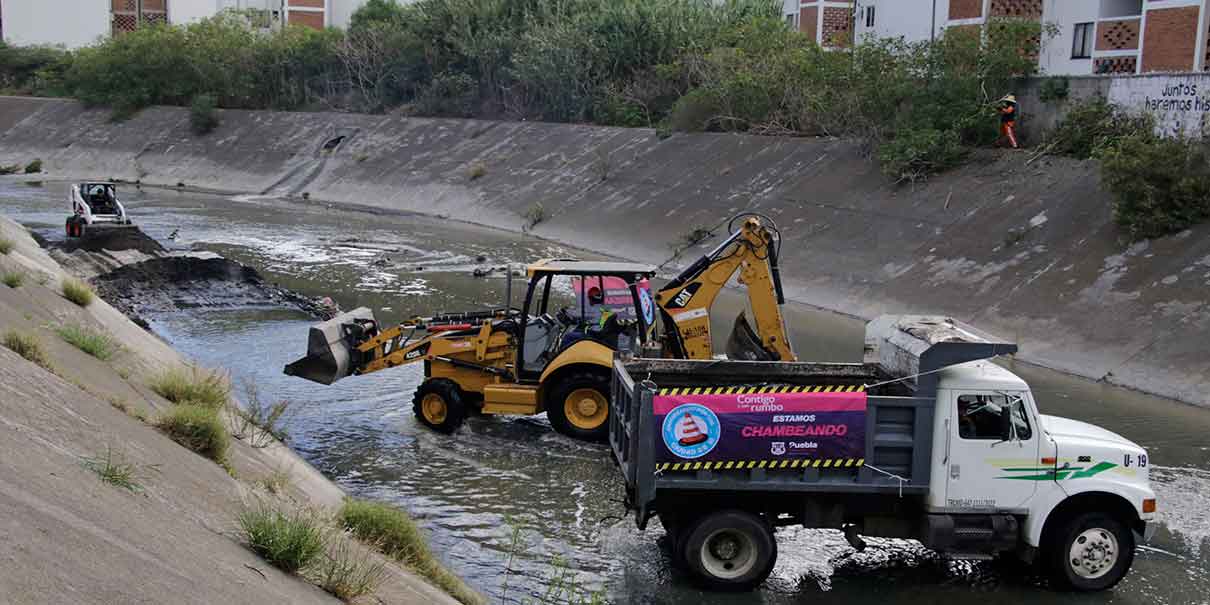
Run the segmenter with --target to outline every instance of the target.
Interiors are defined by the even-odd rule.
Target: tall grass
[[[423,532],[405,512],[386,504],[357,500],[347,500],[338,513],[339,522],[356,537],[375,546],[384,553],[425,577],[464,605],[478,605],[485,602],[483,597],[471,589],[459,578],[443,567],[432,555]]]
[[[174,368],[161,372],[153,377],[149,383],[151,389],[169,401],[179,404],[192,404],[216,410],[224,408],[230,400],[231,386],[226,376],[218,372],[192,366],[188,369]]]
[[[7,255],[14,249],[15,245],[11,239],[0,237],[0,255]]]
[[[8,330],[3,337],[2,344],[6,347],[27,360],[47,369],[51,369],[50,360],[37,336],[35,335],[14,330]]]
[[[325,549],[325,539],[322,521],[313,513],[306,511],[285,512],[262,504],[256,508],[245,510],[238,516],[238,523],[251,548],[269,563],[287,572],[295,572],[312,563]]]
[[[61,325],[56,329],[56,333],[65,341],[86,353],[102,361],[108,361],[119,350],[120,346],[111,336],[104,332],[73,323]]]
[[[25,276],[23,273],[15,271],[8,271],[0,275],[0,279],[8,288],[19,288],[24,282]]]
[[[360,548],[351,540],[344,536],[333,536],[328,538],[328,547],[325,553],[307,569],[306,575],[324,590],[345,601],[351,601],[375,591],[387,577],[386,563],[377,560],[372,551],[366,548]]]
[[[200,405],[188,404],[178,404],[156,420],[156,426],[174,441],[191,450],[222,465],[226,465],[230,440],[216,409]]]
[[[72,278],[67,278],[62,281],[61,288],[64,298],[82,307],[85,307],[91,304],[95,298],[95,293],[89,285],[79,280]]]

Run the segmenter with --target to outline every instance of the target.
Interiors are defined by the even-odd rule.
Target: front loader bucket
[[[375,321],[371,309],[362,307],[337,316],[332,319],[313,326],[309,329],[307,355],[285,366],[284,370],[285,374],[302,378],[325,385],[329,385],[338,380],[350,375],[354,368],[351,362],[352,354],[343,326],[352,324],[357,320]]]

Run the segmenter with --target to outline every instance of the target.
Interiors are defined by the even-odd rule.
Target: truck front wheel
[[[432,429],[445,434],[453,433],[462,423],[466,415],[466,407],[461,391],[456,383],[448,379],[437,378],[425,380],[416,390],[413,401],[413,410],[416,417],[421,423]]]
[[[1090,512],[1072,516],[1058,528],[1048,554],[1052,580],[1058,588],[1082,591],[1096,591],[1108,589],[1121,580],[1132,564],[1135,544],[1131,530],[1113,516],[1104,513]]]
[[[766,579],[773,569],[778,554],[773,528],[758,515],[738,510],[729,510],[708,514],[688,529],[684,539],[683,553],[689,569],[700,583],[712,590],[744,591],[753,589]]]

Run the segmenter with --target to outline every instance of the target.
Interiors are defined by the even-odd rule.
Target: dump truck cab
[[[912,538],[952,559],[984,559],[1008,553],[1039,564],[1056,586],[1089,591],[1110,588],[1130,569],[1137,538],[1149,539],[1157,503],[1149,484],[1147,451],[1124,437],[1087,423],[1041,414],[1027,382],[991,360],[1018,348],[947,317],[885,316],[868,323],[863,363],[789,363],[636,359],[615,362],[610,443],[626,484],[626,497],[640,529],[656,516],[669,534],[673,555],[707,587],[734,591],[755,587],[770,573],[778,553],[773,527],[783,525],[839,529],[856,549],[864,548],[863,536]]]

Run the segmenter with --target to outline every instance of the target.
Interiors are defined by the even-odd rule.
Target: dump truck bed
[[[644,525],[658,493],[671,491],[797,493],[920,494],[927,493],[934,399],[917,397],[899,381],[867,390],[866,386],[889,379],[877,365],[638,359],[615,361],[610,439],[613,453],[624,476],[632,506],[639,511],[639,524]],[[678,439],[678,423],[706,425],[688,429],[689,437]]]
[[[641,528],[658,507],[657,500],[744,495],[754,498],[800,495],[888,495],[921,499],[928,493],[936,392],[936,372],[947,366],[1016,352],[1016,347],[949,318],[924,316],[882,316],[867,325],[864,363],[797,363],[717,360],[713,361],[648,359],[614,360],[610,444],[625,481],[629,500]]]

